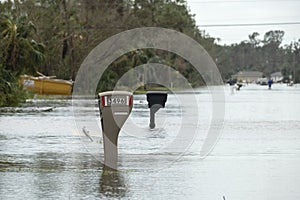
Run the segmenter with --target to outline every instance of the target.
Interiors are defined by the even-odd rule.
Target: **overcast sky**
[[[195,15],[196,22],[200,29],[204,30],[212,36],[220,38],[221,40],[220,44],[227,44],[238,43],[241,41],[248,39],[248,35],[254,32],[260,33],[260,38],[263,38],[264,33],[270,30],[285,30],[284,43],[288,44],[292,41],[300,39],[300,0],[187,0],[187,4],[191,11]],[[285,23],[287,22],[299,22],[298,24],[261,26],[231,26],[209,27],[203,27],[200,25],[240,24]]]

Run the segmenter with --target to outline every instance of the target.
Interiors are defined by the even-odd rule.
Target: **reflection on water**
[[[119,198],[127,196],[126,195],[127,188],[124,181],[124,178],[119,171],[110,168],[103,165],[101,178],[100,179],[100,193],[106,196],[107,197],[115,197]]]
[[[222,137],[213,151],[205,160],[201,160],[199,151],[209,125],[211,114],[211,101],[207,89],[199,89],[197,96],[199,103],[199,114],[200,118],[199,129],[200,133],[189,150],[182,157],[175,159],[161,149],[173,139],[177,122],[180,122],[180,113],[184,112],[171,95],[164,110],[158,115],[162,120],[157,125],[166,127],[149,132],[149,112],[143,95],[135,96],[134,108],[130,120],[139,127],[139,131],[130,130],[130,126],[120,134],[119,142],[120,162],[118,171],[105,168],[102,164],[103,156],[101,139],[98,143],[93,143],[87,138],[78,134],[72,113],[72,105],[70,100],[33,100],[18,108],[18,112],[0,112],[0,199],[135,199],[222,199],[224,195],[226,199],[300,199],[299,187],[300,183],[300,103],[300,87],[288,87],[284,85],[273,85],[270,91],[265,87],[253,85],[244,86],[238,93],[230,96],[230,87],[226,88],[226,113]],[[82,108],[86,115],[99,117],[96,105],[94,110]],[[101,133],[95,130],[89,129],[91,135],[101,137]],[[53,107],[52,112],[33,112],[45,108]],[[167,116],[169,121],[165,121]]]

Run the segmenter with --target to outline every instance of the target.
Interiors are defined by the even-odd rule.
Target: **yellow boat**
[[[54,80],[55,76],[46,76],[40,73],[37,73],[42,76],[36,77],[28,75],[21,75],[19,80],[19,84],[23,86],[23,88],[27,90],[28,91],[38,94],[47,95],[71,95],[72,91],[73,83],[73,81],[69,81],[60,79],[55,79]]]

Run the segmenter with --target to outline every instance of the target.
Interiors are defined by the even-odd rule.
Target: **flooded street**
[[[199,105],[199,134],[190,147],[181,157],[174,158],[170,155],[166,155],[161,149],[173,140],[181,120],[180,113],[185,112],[185,107],[179,104],[175,95],[169,95],[166,108],[159,111],[157,118],[157,126],[165,128],[150,131],[148,127],[149,121],[149,111],[145,99],[146,95],[135,95],[132,113],[119,137],[120,166],[118,172],[106,171],[102,165],[103,151],[100,128],[90,128],[87,120],[86,126],[93,138],[93,142],[81,133],[83,126],[74,120],[72,100],[30,100],[15,113],[10,110],[0,113],[0,199],[143,199],[203,199],[207,200],[262,199],[280,200],[285,199],[293,200],[300,199],[300,90],[300,85],[289,87],[283,84],[273,84],[272,90],[268,90],[267,86],[247,85],[239,91],[232,95],[229,87],[225,86],[225,118],[221,136],[213,151],[203,160],[200,156],[200,149],[210,122],[212,104],[209,91],[204,88],[198,89],[196,94]],[[99,122],[98,109],[95,102],[94,110],[82,109],[86,116],[96,116]],[[141,129],[137,130],[131,127],[133,123]],[[189,101],[184,103],[189,106]]]

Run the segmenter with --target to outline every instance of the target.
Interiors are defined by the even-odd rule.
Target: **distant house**
[[[270,76],[270,79],[274,80],[272,81],[275,82],[279,82],[283,81],[283,77],[284,78],[281,72],[274,72],[276,73],[272,73]]]
[[[234,79],[241,82],[246,82],[248,83],[257,82],[258,79],[263,77],[263,73],[258,71],[239,71],[241,72],[236,73],[238,74],[232,75],[232,79]]]

